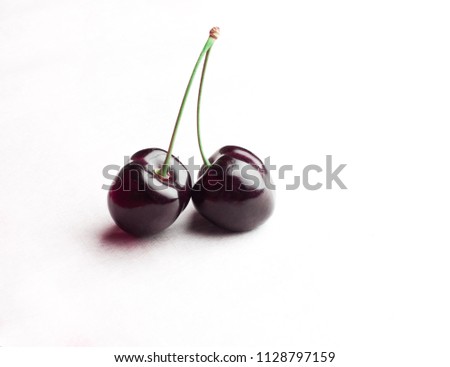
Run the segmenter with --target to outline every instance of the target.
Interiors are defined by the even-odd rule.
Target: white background
[[[448,366],[449,333],[449,183],[450,11],[445,1],[278,1],[217,2],[205,1],[0,1],[0,346],[146,346],[150,350],[180,346],[190,349],[228,347],[236,352],[251,348],[263,351],[303,350],[336,351],[341,366]],[[293,164],[295,172],[277,183],[277,207],[272,219],[255,231],[239,235],[220,232],[197,216],[191,204],[172,227],[154,238],[135,241],[115,228],[107,210],[102,168],[109,164],[122,165],[123,157],[146,147],[166,148],[190,72],[211,28],[217,24],[223,31],[211,54],[203,100],[203,140],[208,154],[228,143],[244,146],[263,158],[270,156],[274,165]],[[284,187],[309,164],[325,165],[325,155],[332,154],[335,165],[348,164],[340,176],[349,189],[287,191]],[[174,153],[184,162],[193,154],[200,163],[195,137],[195,86],[183,119]],[[314,174],[311,181],[324,180],[323,174]]]

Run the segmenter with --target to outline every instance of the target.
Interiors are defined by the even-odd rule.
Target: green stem
[[[191,75],[190,79],[186,88],[184,96],[177,117],[167,153],[165,160],[159,172],[160,176],[166,177],[170,167],[170,162],[172,154],[173,148],[179,125],[183,112],[186,100],[190,90],[193,81],[198,68],[204,56],[211,46],[213,45],[216,38],[210,31],[210,36],[204,46],[198,58]]]
[[[198,94],[197,105],[197,136],[199,149],[205,166],[209,167],[212,165],[211,164],[208,159],[204,153],[202,145],[200,129],[200,118],[201,102],[203,86],[204,79],[207,66],[211,49],[211,47],[206,53],[206,54],[203,66],[201,77]]]

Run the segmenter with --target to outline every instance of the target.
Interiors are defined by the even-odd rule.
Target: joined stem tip
[[[216,41],[220,34],[220,28],[218,27],[213,27],[210,31],[210,37],[214,38]]]

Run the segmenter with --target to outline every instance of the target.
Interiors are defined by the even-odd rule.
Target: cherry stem
[[[184,95],[178,114],[175,124],[174,128],[165,160],[159,172],[160,176],[166,177],[168,173],[170,166],[170,162],[172,155],[173,148],[179,126],[180,121],[182,116],[185,104],[192,84],[198,68],[203,58],[209,49],[211,48],[218,36],[220,31],[218,27],[215,27],[210,30],[210,35],[203,48],[198,58],[193,70],[189,81],[185,91]]]
[[[212,165],[211,164],[208,159],[204,153],[202,145],[200,129],[200,118],[201,102],[202,94],[204,79],[210,54],[211,48],[206,52],[206,54],[203,66],[201,77],[198,94],[197,105],[197,136],[199,149],[205,166],[209,167]]]

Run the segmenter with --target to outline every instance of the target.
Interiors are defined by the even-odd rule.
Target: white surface
[[[448,258],[449,158],[448,135],[450,86],[449,9],[445,1],[311,2],[258,2],[40,1],[0,1],[0,301],[0,346],[119,346],[249,347],[277,351],[289,346],[301,349],[335,350],[345,366],[447,365],[440,358],[449,342]],[[171,228],[151,240],[131,241],[115,229],[107,210],[102,169],[107,164],[122,164],[123,157],[148,146],[166,149],[185,85],[210,28],[218,24],[223,32],[212,51],[204,95],[203,123],[205,148],[209,153],[226,144],[242,145],[277,164],[293,164],[298,175],[306,164],[325,165],[325,154],[332,154],[336,164],[348,164],[340,176],[349,189],[284,191],[285,182],[278,179],[276,214],[261,229],[241,235],[220,235],[195,215],[192,204]],[[193,153],[200,162],[195,139],[195,87],[182,122],[175,152],[185,162]]]

